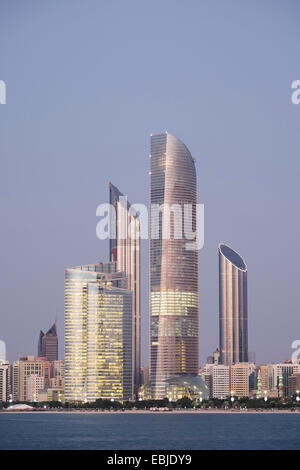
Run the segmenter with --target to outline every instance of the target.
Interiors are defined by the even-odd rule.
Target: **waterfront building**
[[[212,398],[227,399],[230,395],[230,367],[225,365],[213,365],[212,368]]]
[[[25,400],[28,401],[32,402],[34,401],[38,401],[38,395],[40,390],[44,389],[45,384],[45,380],[43,376],[40,376],[36,374],[33,374],[26,377],[26,396]]]
[[[289,376],[288,379],[288,396],[291,397],[296,394],[299,395],[300,389],[300,373],[296,373],[294,374]]]
[[[247,267],[241,256],[230,247],[222,243],[219,246],[218,252],[219,256],[219,322],[220,344],[220,362],[224,365],[230,365],[242,362],[248,362],[248,322],[247,299]]]
[[[189,375],[185,374],[183,375],[175,376],[166,380],[166,394],[167,398],[171,401],[176,401],[179,399],[186,397],[192,400],[205,400],[209,398],[209,389],[207,383],[199,376]]]
[[[213,396],[213,369],[214,365],[211,363],[206,363],[199,371],[198,375],[204,380],[208,387],[209,391],[209,397],[212,398]]]
[[[0,360],[0,402],[5,402],[9,401],[10,387],[10,371],[9,362],[5,360]]]
[[[141,382],[140,374],[141,362],[141,337],[140,284],[140,221],[130,204],[117,187],[110,183],[109,188],[109,194],[110,204],[114,209],[114,213],[110,214],[110,229],[109,254],[111,262],[116,262],[116,270],[119,272],[124,272],[126,276],[126,288],[132,291],[132,335],[133,345],[132,352],[133,356],[134,382],[135,395]]]
[[[249,397],[250,392],[249,383],[249,378],[252,372],[253,372],[252,368],[252,364],[245,362],[247,363],[237,363],[231,366],[230,367],[230,391],[231,395],[238,397]]]
[[[44,386],[50,386],[51,368],[51,363],[45,358],[31,356],[21,357],[18,361],[13,362],[11,371],[12,377],[12,397],[13,401],[24,401],[28,400],[29,394],[28,387],[29,383],[26,379],[31,376],[36,376],[44,378]]]
[[[157,399],[164,398],[166,394],[166,379],[183,374],[190,375],[197,375],[199,366],[198,321],[198,249],[191,249],[191,239],[186,237],[186,232],[183,228],[183,210],[185,205],[190,208],[189,226],[196,235],[196,213],[197,195],[195,161],[187,147],[176,137],[168,133],[151,136],[151,188],[150,192],[151,208],[150,225],[151,229],[150,250],[150,379],[153,398]],[[153,208],[157,208],[158,213],[154,214]]]
[[[277,388],[281,398],[289,396],[289,377],[296,374],[300,374],[300,364],[294,363],[279,363],[270,365],[271,371],[271,384],[273,389]]]
[[[56,360],[51,363],[51,377],[54,378],[59,377],[64,378],[64,360]]]
[[[124,401],[133,398],[132,328],[132,292],[126,288],[126,278],[125,273],[117,272],[116,262],[108,262],[65,269],[65,401],[70,402],[94,401],[99,398]]]

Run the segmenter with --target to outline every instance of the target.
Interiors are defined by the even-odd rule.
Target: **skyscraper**
[[[219,325],[220,343],[221,363],[225,365],[230,365],[241,362],[248,362],[248,323],[247,300],[247,267],[241,256],[228,246],[224,244],[220,244],[218,249],[219,257]]]
[[[94,401],[98,398],[125,400],[131,399],[133,395],[132,338],[132,292],[126,288],[126,278],[124,273],[116,272],[116,262],[108,262],[65,269],[65,400],[70,402],[81,401]]]
[[[187,249],[187,240],[185,233],[181,233],[181,238],[175,235],[175,225],[180,230],[183,226],[183,206],[189,204],[192,208],[190,220],[192,229],[196,233],[196,206],[197,200],[196,175],[194,159],[184,143],[174,136],[168,133],[151,136],[151,195],[151,208],[154,204],[162,209],[158,217],[154,217],[151,210],[150,269],[150,378],[153,398],[163,398],[166,393],[166,384],[165,380],[179,374],[197,374],[199,361],[198,344],[198,254],[196,250]],[[170,229],[170,237],[164,235],[167,225]],[[175,211],[178,217],[175,222]],[[169,215],[173,212],[173,218]]]
[[[50,362],[58,360],[58,340],[56,324],[55,322],[45,335],[42,330],[40,332],[38,346],[38,357],[46,357]]]
[[[117,187],[110,183],[109,188],[109,194],[110,204],[115,208],[115,213],[111,219],[111,226],[114,231],[113,237],[110,238],[110,261],[115,261],[117,266],[117,271],[126,273],[126,287],[133,292],[132,301],[132,317],[133,325],[132,329],[133,335],[133,361],[135,391],[137,395],[137,390],[140,383],[141,352],[141,324],[140,301],[140,222],[135,213],[129,213],[130,204],[125,200],[123,204],[121,199],[126,197],[121,193]]]

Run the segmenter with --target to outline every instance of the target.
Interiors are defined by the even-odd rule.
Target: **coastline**
[[[163,415],[176,414],[249,414],[300,414],[300,410],[291,410],[265,409],[267,410],[259,409],[234,410],[214,409],[197,409],[175,410],[168,411],[164,410],[156,410],[158,411],[150,410],[102,410],[48,410],[38,409],[36,410],[14,410],[16,411],[1,410],[0,414],[37,414],[77,414],[136,414],[154,414],[158,415],[165,414]]]

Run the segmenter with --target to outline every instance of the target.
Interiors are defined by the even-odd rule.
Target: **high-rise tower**
[[[133,396],[132,337],[132,292],[126,288],[126,279],[124,273],[116,272],[116,262],[110,262],[67,268],[65,272],[65,400],[70,402],[83,401],[94,401],[98,398],[122,400],[130,400]]]
[[[53,361],[58,360],[58,340],[56,324],[55,322],[45,335],[42,330],[40,332],[38,344],[38,357],[46,357],[50,362]]]
[[[184,143],[174,136],[168,133],[151,136],[151,208],[155,205],[161,209],[158,217],[154,217],[151,210],[150,269],[150,378],[152,394],[155,399],[166,397],[166,379],[179,374],[197,374],[199,361],[198,344],[198,254],[197,250],[187,249],[187,245],[190,241],[186,236],[183,228],[184,222],[184,205],[188,205],[191,209],[189,220],[190,227],[196,234],[196,206],[197,200],[196,175],[194,159]],[[165,235],[167,226],[170,230],[170,237]],[[175,229],[181,231],[181,237],[175,234]]]
[[[121,193],[117,187],[110,183],[109,188],[110,204],[115,208],[115,213],[111,220],[112,237],[110,239],[110,261],[115,261],[117,266],[117,271],[125,272],[127,281],[126,288],[132,291],[132,319],[133,323],[132,327],[133,341],[133,361],[134,375],[135,395],[140,384],[141,350],[141,324],[140,301],[140,221],[133,210],[129,211],[130,205],[125,196]]]
[[[221,363],[225,365],[231,365],[235,363],[248,361],[248,324],[247,301],[247,267],[241,256],[228,246],[224,244],[220,244],[218,249],[219,257],[219,325],[220,343]]]

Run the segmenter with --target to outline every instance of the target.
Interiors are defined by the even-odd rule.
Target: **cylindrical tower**
[[[228,246],[224,244],[220,244],[218,249],[219,257],[219,323],[221,363],[225,365],[230,365],[240,362],[248,362],[248,323],[247,300],[247,267],[241,256]]]

